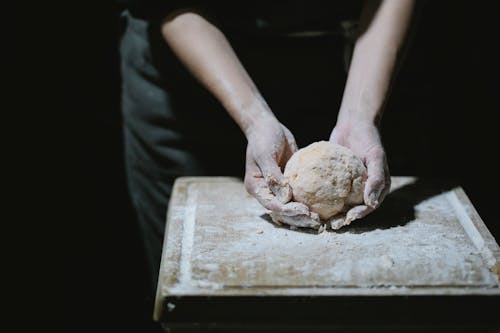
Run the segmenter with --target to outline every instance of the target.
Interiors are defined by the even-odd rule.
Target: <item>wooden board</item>
[[[271,296],[314,295],[318,296],[409,295],[500,295],[499,273],[500,249],[464,192],[460,187],[431,180],[425,181],[410,177],[394,177],[391,192],[379,209],[368,217],[340,230],[320,233],[306,230],[293,230],[273,224],[262,206],[245,191],[240,179],[222,177],[187,177],[176,180],[169,207],[155,309],[155,318],[160,319],[165,298],[188,296]]]

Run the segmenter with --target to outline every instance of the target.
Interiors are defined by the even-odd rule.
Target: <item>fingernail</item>
[[[355,213],[348,213],[345,219],[347,224],[348,224],[353,221],[358,219],[359,218],[359,214]]]
[[[292,196],[291,189],[289,185],[282,186],[278,185],[274,185],[272,189],[273,192],[281,203],[286,203],[290,201]]]
[[[369,202],[367,204],[372,207],[376,207],[379,203],[378,201],[379,197],[379,193],[375,192],[374,192],[369,195]]]
[[[283,205],[282,215],[283,214],[290,216],[305,215],[309,215],[309,211],[305,205],[295,202],[290,202]]]
[[[330,221],[329,220],[331,229],[336,230],[341,228],[342,226],[347,225],[351,222],[347,223],[346,217],[338,217],[336,218],[335,218]]]
[[[319,214],[318,214],[315,212],[310,211],[309,214],[310,218],[315,221],[318,222],[320,222],[320,219]]]

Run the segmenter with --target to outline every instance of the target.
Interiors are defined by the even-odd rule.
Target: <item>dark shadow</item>
[[[399,226],[403,226],[415,219],[415,212],[414,207],[421,202],[434,196],[450,190],[459,184],[455,181],[449,180],[426,178],[428,179],[418,179],[414,182],[403,186],[391,192],[385,199],[379,208],[364,218],[359,220],[354,221],[351,225],[343,227],[338,230],[334,230],[328,229],[327,232],[346,233],[360,233],[367,232],[378,229],[388,229]],[[316,230],[305,228],[293,228],[286,224],[280,225],[274,223],[268,214],[263,214],[259,217],[270,223],[275,227],[289,230],[295,232],[311,233],[314,234],[319,232]]]
[[[421,202],[429,198],[447,191],[457,186],[457,182],[449,180],[435,179],[430,178],[428,179],[418,179],[414,182],[403,186],[389,193],[379,208],[364,218],[353,222],[353,223],[338,230],[334,230],[331,232],[346,233],[344,232],[357,233],[361,233],[371,231],[377,229],[388,229],[393,227],[402,226],[415,219],[415,212],[414,207]]]

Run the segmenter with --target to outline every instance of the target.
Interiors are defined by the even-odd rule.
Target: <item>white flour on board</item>
[[[246,193],[239,183],[225,183],[223,187],[200,183],[189,187],[187,211],[193,219],[184,231],[180,267],[180,280],[175,289],[192,288],[217,288],[241,286],[296,287],[380,287],[401,288],[419,286],[497,286],[498,282],[496,276],[486,269],[482,257],[457,220],[456,212],[446,193],[439,194],[426,199],[414,207],[415,218],[404,224],[383,229],[326,231],[320,234],[278,227],[267,219],[265,209]],[[364,221],[355,221],[360,224]]]

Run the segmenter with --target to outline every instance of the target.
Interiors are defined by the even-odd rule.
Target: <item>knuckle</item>
[[[248,176],[245,176],[244,181],[244,186],[248,193],[252,194],[252,196],[255,192],[255,188],[254,181],[252,181],[252,177]]]
[[[382,146],[378,145],[371,147],[368,152],[368,156],[373,159],[376,160],[385,160],[385,152]]]
[[[276,214],[280,214],[280,216],[283,212],[282,206],[273,201],[268,201],[270,202],[264,202],[262,203],[264,207],[270,210]]]
[[[372,185],[373,186],[377,186],[377,187],[383,184],[384,182],[384,178],[380,175],[376,174],[378,175],[373,175],[370,180],[370,182]]]
[[[389,190],[390,186],[391,188],[392,180],[390,176],[386,177],[385,178],[385,185]]]
[[[266,170],[265,175],[265,179],[268,183],[273,185],[277,184],[281,184],[283,180],[283,177],[279,171],[274,168],[269,168],[271,169]]]

